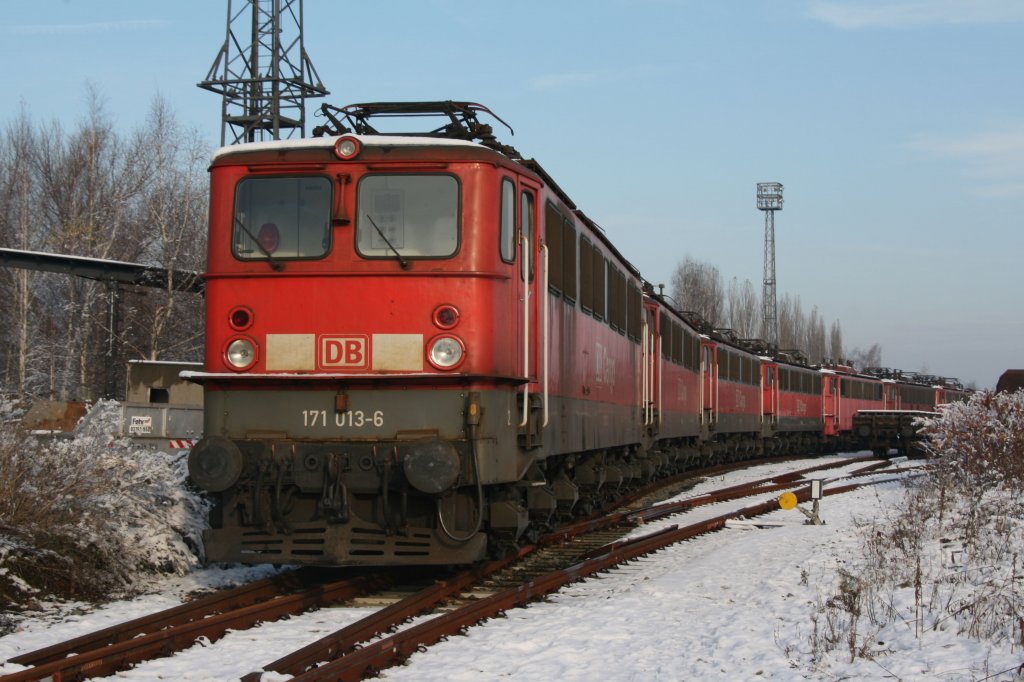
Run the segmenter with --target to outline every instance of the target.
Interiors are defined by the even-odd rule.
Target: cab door
[[[895,410],[899,409],[898,407],[896,387],[894,384],[883,384],[883,409],[888,410]]]
[[[771,364],[761,364],[762,374],[761,380],[762,390],[762,423],[778,424],[778,384],[777,377],[778,369],[777,365]]]
[[[702,391],[701,390],[702,406],[701,423],[714,424],[717,420],[717,404],[718,393],[717,388],[718,380],[717,347],[712,343],[701,342],[701,360],[700,367]]]
[[[838,434],[838,428],[840,416],[840,389],[839,385],[840,377],[833,375],[825,375],[823,383],[823,403],[824,435],[829,436],[834,436]]]
[[[548,421],[547,398],[547,371],[549,359],[547,355],[547,316],[540,311],[542,304],[547,304],[546,287],[547,274],[546,251],[541,244],[536,206],[538,188],[524,178],[518,178],[517,241],[518,275],[515,279],[518,293],[518,331],[516,342],[518,361],[518,374],[522,379],[519,427],[525,430],[527,447],[539,445],[539,433]]]
[[[642,380],[643,408],[643,421],[646,431],[651,434],[657,433],[661,412],[661,347],[660,316],[655,302],[644,300],[642,334],[643,375]]]

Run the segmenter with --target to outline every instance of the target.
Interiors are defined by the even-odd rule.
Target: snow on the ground
[[[1014,671],[1021,662],[1021,652],[991,648],[972,640],[939,631],[916,636],[911,623],[879,633],[876,661],[859,658],[852,664],[840,649],[815,662],[811,653],[812,614],[835,590],[837,571],[853,559],[858,549],[857,526],[899,504],[904,491],[899,483],[886,483],[822,501],[823,526],[805,525],[799,511],[778,511],[760,519],[782,523],[774,527],[732,527],[658,552],[569,587],[541,602],[517,609],[413,656],[407,666],[386,670],[381,677],[390,680],[619,680],[900,679],[979,680],[999,671]],[[341,607],[321,610],[199,644],[175,656],[147,663],[115,676],[120,680],[232,680],[366,615],[370,609]],[[236,569],[232,572],[209,568],[169,582],[161,593],[65,617],[59,624],[42,617],[21,623],[18,632],[0,639],[0,660],[175,603],[187,591],[261,575],[260,569]],[[766,466],[708,479],[680,497],[694,497],[710,489],[809,466],[807,461]],[[699,508],[636,530],[640,536],[668,523],[686,524],[759,501],[749,499]],[[0,664],[0,673],[12,673],[20,667]],[[840,474],[835,469],[822,474],[826,479]],[[1013,679],[1012,673],[989,679]],[[268,675],[263,678],[277,680],[288,676]]]
[[[822,500],[823,526],[806,526],[799,511],[780,511],[758,518],[783,524],[771,528],[731,527],[666,549],[568,587],[544,601],[513,610],[413,656],[406,666],[388,669],[381,676],[388,680],[634,680],[887,679],[978,680],[1021,664],[1022,652],[996,648],[946,632],[927,632],[917,637],[913,623],[895,625],[877,634],[875,661],[859,658],[851,664],[841,649],[814,661],[811,653],[812,613],[835,592],[838,570],[854,560],[859,550],[858,527],[898,506],[904,494],[900,483],[887,483]],[[199,644],[175,657],[146,663],[117,675],[117,680],[232,680],[369,613],[367,608],[332,608],[230,634],[216,642]],[[161,593],[83,613],[56,623],[43,617],[22,621],[19,631],[0,639],[0,660],[175,603],[181,593],[226,577],[222,571],[207,569],[176,580]],[[679,497],[692,497],[711,489],[807,467],[807,461],[771,465],[711,478]],[[770,495],[707,506],[638,529],[635,534],[651,533],[667,523],[687,524],[776,496]],[[863,464],[823,472],[822,478],[832,478]],[[0,663],[0,673],[15,672],[20,666]],[[275,673],[264,680],[288,679]],[[988,679],[1014,679],[1010,673]]]

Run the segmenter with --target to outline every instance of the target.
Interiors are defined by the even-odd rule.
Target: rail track
[[[686,488],[695,476],[705,477],[765,462],[750,462],[683,474],[636,491],[608,513],[564,526],[502,558],[453,573],[412,576],[408,569],[362,574],[351,571],[345,578],[326,580],[324,571],[303,569],[221,592],[163,611],[48,647],[11,658],[9,662],[33,667],[0,677],[0,682],[39,680],[74,680],[113,674],[139,662],[168,655],[191,646],[202,637],[213,642],[227,632],[341,602],[377,607],[374,613],[266,665],[241,679],[254,682],[268,671],[293,675],[299,680],[357,680],[402,661],[416,651],[508,609],[538,599],[571,582],[680,541],[721,528],[731,518],[757,516],[779,508],[775,499],[683,527],[676,525],[632,539],[622,539],[639,525],[704,505],[792,489],[801,501],[809,497],[809,488],[799,482],[806,475],[862,462],[866,465],[844,477],[886,473],[887,460],[840,460],[725,488],[678,502],[659,503]],[[855,489],[863,483],[827,489],[829,495]],[[415,616],[423,616],[423,622],[394,632]]]

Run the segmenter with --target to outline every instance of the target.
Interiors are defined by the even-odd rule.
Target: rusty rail
[[[341,656],[355,650],[358,643],[378,635],[458,594],[474,583],[495,573],[533,551],[534,546],[527,546],[505,557],[459,573],[447,579],[439,581],[407,598],[397,602],[289,654],[263,667],[263,671],[250,673],[240,679],[244,682],[256,682],[262,678],[262,672],[272,671],[284,674],[298,675],[318,662]]]
[[[12,663],[35,666],[0,678],[0,682],[43,679],[66,680],[108,675],[134,663],[174,653],[193,644],[200,636],[215,641],[227,630],[247,627],[328,603],[341,601],[384,585],[384,576],[362,577],[310,588],[307,579],[297,572],[252,583],[70,640],[9,659]],[[728,488],[674,505],[661,505],[639,512],[619,512],[573,524],[541,538],[535,546],[526,546],[514,554],[447,578],[403,600],[266,666],[264,670],[297,675],[321,661],[347,654],[342,660],[351,660],[357,643],[380,634],[462,592],[473,583],[491,575],[541,546],[557,544],[577,535],[622,524],[634,524],[697,505],[792,487],[786,484],[812,472],[848,465],[857,460],[843,460]],[[629,551],[638,541],[617,542],[586,554],[575,579],[603,568],[590,568],[593,561]],[[679,530],[674,526],[641,539],[649,543],[660,537],[675,537]],[[482,602],[504,595],[504,599],[520,599],[521,587],[489,597]],[[526,589],[529,594],[545,594],[552,590],[535,581],[541,591]],[[305,591],[289,596],[279,596],[283,591],[304,587]],[[262,673],[250,673],[244,680],[257,680]],[[737,467],[727,466],[712,471],[728,471]],[[670,479],[690,477],[692,473]],[[499,605],[498,612],[508,607]]]
[[[108,627],[85,635],[10,658],[8,662],[28,666],[35,666],[65,658],[70,655],[123,641],[202,618],[209,615],[243,607],[303,586],[309,582],[300,571],[292,571],[208,595],[177,606]]]
[[[776,492],[790,489],[794,483],[808,474],[837,468],[851,464],[858,460],[844,460],[803,469],[728,487],[689,499],[657,505],[627,514],[628,520],[637,523],[644,523],[693,508],[713,503],[727,501],[764,493]],[[872,462],[869,466],[889,464],[884,462]],[[864,476],[867,472],[866,468],[860,470]]]
[[[775,499],[683,528],[674,525],[636,539],[612,543],[583,555],[575,566],[547,574],[517,587],[505,590],[381,640],[357,648],[357,644],[383,632],[451,596],[499,568],[468,571],[355,623],[266,666],[264,670],[294,675],[296,680],[359,680],[406,658],[418,649],[501,612],[549,593],[568,583],[682,540],[722,528],[728,520],[741,516],[754,516],[778,509],[778,503]],[[793,487],[791,482],[808,473],[849,465],[852,460],[844,460],[727,488],[697,499],[701,504]],[[637,512],[617,512],[602,518],[583,521],[542,537],[537,545],[555,544],[579,534],[633,521]],[[243,682],[259,682],[263,673],[255,672],[243,677]],[[798,499],[809,499],[809,485],[798,493]],[[520,550],[516,558],[526,555],[534,548]],[[314,668],[316,662],[336,659]],[[507,566],[509,560],[493,563]],[[847,487],[853,489],[867,483]]]
[[[360,576],[312,587],[296,594],[274,598],[208,617],[194,620],[166,629],[86,650],[68,658],[50,661],[0,677],[1,682],[20,682],[49,679],[66,681],[109,675],[141,661],[166,656],[191,646],[197,639],[204,637],[212,641],[218,639],[229,629],[247,628],[259,622],[271,621],[315,607],[351,598],[383,585],[383,579],[378,576]]]
[[[569,568],[554,572],[447,613],[386,638],[366,645],[350,654],[294,677],[294,682],[332,681],[355,682],[405,660],[420,648],[431,645],[481,621],[545,595],[569,583],[680,541],[720,529],[732,518],[758,516],[778,509],[778,501],[771,500],[681,528],[675,527],[622,543],[600,556],[587,559]],[[826,495],[840,494],[865,486],[886,481],[873,481],[842,486],[825,491]],[[799,502],[810,499],[810,486],[805,486],[796,492]]]

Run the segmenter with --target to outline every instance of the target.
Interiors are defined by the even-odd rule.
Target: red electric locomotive
[[[589,509],[628,486],[709,458],[733,458],[793,448],[822,450],[850,429],[832,396],[843,391],[839,376],[755,352],[673,310],[539,166],[496,140],[476,103],[444,102],[325,107],[326,137],[221,148],[212,162],[204,371],[187,374],[205,387],[205,436],[189,454],[190,476],[215,500],[204,542],[209,560],[339,565],[468,563],[484,557],[488,546],[517,541],[563,517]],[[381,134],[374,126],[392,116],[442,116],[442,125],[427,133]]]
[[[658,306],[644,301],[640,276],[538,167],[497,144],[477,119],[479,104],[444,103],[413,105],[361,105],[342,110],[356,133],[287,142],[249,144],[222,149],[213,160],[207,291],[205,372],[190,375],[205,386],[206,436],[190,454],[191,478],[217,500],[205,541],[212,560],[338,564],[461,563],[483,557],[489,535],[514,540],[535,525],[594,500],[663,463],[651,451],[658,373],[654,347]],[[446,115],[451,124],[431,135],[374,135],[369,118],[394,113]]]

